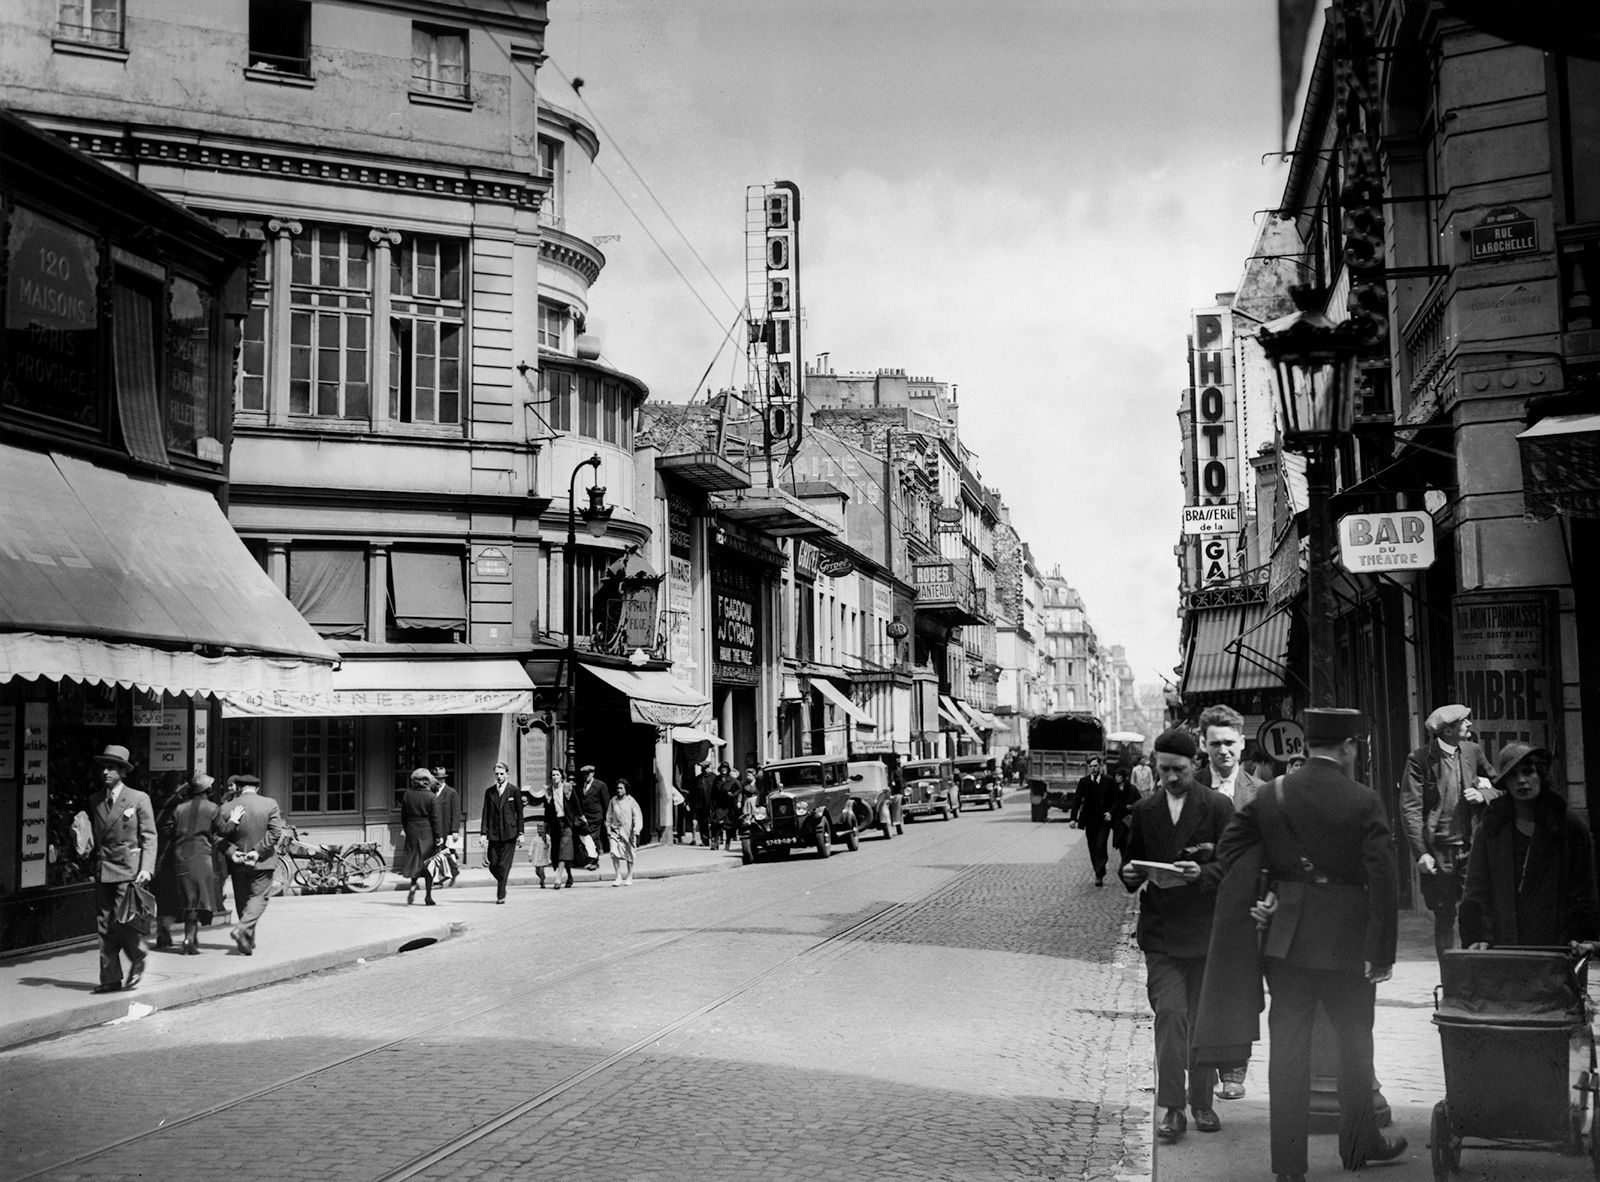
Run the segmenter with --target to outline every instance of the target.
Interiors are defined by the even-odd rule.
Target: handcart
[[[1430,1143],[1435,1182],[1445,1182],[1459,1166],[1463,1147],[1470,1138],[1474,1149],[1557,1151],[1576,1155],[1588,1150],[1600,1179],[1600,1142],[1593,1118],[1593,1097],[1596,1086],[1596,1054],[1587,989],[1587,956],[1576,957],[1566,948],[1509,947],[1483,950],[1454,950],[1444,953],[1433,1019],[1441,1038],[1446,1097],[1433,1107]]]

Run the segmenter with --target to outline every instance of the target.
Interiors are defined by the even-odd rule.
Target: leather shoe
[[[253,946],[245,932],[239,929],[234,929],[230,934],[240,954],[247,956],[253,955]]]
[[[1174,1143],[1180,1139],[1186,1130],[1187,1122],[1184,1112],[1179,1108],[1167,1108],[1157,1127],[1156,1134],[1158,1140],[1164,1143]]]
[[[93,994],[108,994],[122,991],[122,982],[114,982],[102,983],[94,987],[90,992]]]
[[[1211,1108],[1192,1109],[1194,1126],[1199,1133],[1213,1133],[1220,1130],[1221,1124],[1216,1112]]]
[[[1391,1162],[1399,1158],[1406,1152],[1408,1145],[1407,1139],[1403,1135],[1397,1134],[1392,1137],[1380,1136],[1379,1145],[1367,1155],[1366,1164]]]
[[[142,979],[143,969],[143,964],[130,969],[122,988],[126,991],[135,989]]]

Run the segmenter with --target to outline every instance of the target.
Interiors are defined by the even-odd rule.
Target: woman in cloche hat
[[[1462,946],[1477,949],[1507,945],[1589,944],[1600,939],[1600,904],[1597,900],[1591,839],[1585,823],[1569,813],[1565,800],[1550,781],[1550,751],[1514,741],[1497,753],[1493,783],[1504,794],[1487,807],[1474,841],[1458,918]]]

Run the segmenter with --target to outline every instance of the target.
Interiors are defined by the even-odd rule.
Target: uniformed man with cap
[[[1438,707],[1426,720],[1430,741],[1408,754],[1401,785],[1400,812],[1408,843],[1419,870],[1423,898],[1434,917],[1436,954],[1442,959],[1444,952],[1457,947],[1457,911],[1466,877],[1466,863],[1475,826],[1484,806],[1500,794],[1492,787],[1493,767],[1481,746],[1471,740],[1471,710],[1461,703]]]
[[[1330,1019],[1339,1050],[1340,1155],[1346,1170],[1398,1158],[1408,1148],[1404,1136],[1385,1137],[1378,1130],[1373,1102],[1373,1026],[1376,984],[1391,976],[1397,941],[1397,880],[1386,810],[1377,793],[1351,776],[1365,724],[1359,711],[1329,708],[1304,712],[1308,761],[1304,767],[1261,787],[1253,800],[1239,810],[1215,851],[1219,866],[1228,870],[1248,852],[1259,849],[1272,888],[1252,913],[1266,925],[1261,952],[1271,996],[1269,1082],[1272,1169],[1280,1182],[1303,1182],[1307,1169],[1312,1029],[1319,1003]]]
[[[1191,1035],[1204,975],[1220,868],[1211,863],[1215,846],[1234,814],[1231,800],[1194,780],[1200,745],[1190,732],[1172,728],[1154,740],[1157,790],[1131,807],[1126,859],[1118,873],[1128,891],[1141,891],[1137,938],[1145,959],[1148,998],[1153,1012],[1157,1076],[1158,1140],[1169,1145],[1183,1138],[1188,1123],[1184,1110],[1187,1104],[1198,1132],[1217,1132],[1221,1126],[1213,1105],[1216,1070],[1193,1065]],[[1171,864],[1155,881],[1135,861]]]

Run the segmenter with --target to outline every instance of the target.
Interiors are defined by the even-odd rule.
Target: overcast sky
[[[601,176],[567,228],[583,236],[621,235],[602,244],[609,263],[591,297],[591,323],[611,364],[646,381],[656,401],[685,401],[712,360],[734,310],[656,205],[652,191],[729,294],[743,301],[743,205],[746,186],[793,179],[802,191],[800,261],[807,359],[825,351],[837,373],[899,368],[959,385],[962,432],[986,485],[999,488],[1018,528],[1045,569],[1055,566],[1081,591],[1102,645],[1124,644],[1141,684],[1178,662],[1176,543],[1182,498],[1176,413],[1186,381],[1186,315],[1236,285],[1255,232],[1254,214],[1281,197],[1283,170],[1261,154],[1278,149],[1275,0],[551,0],[545,97],[595,120],[602,132]],[[715,389],[743,376],[725,349],[706,383]],[[673,258],[666,260],[628,208],[632,208]],[[563,80],[582,77],[580,96]]]

